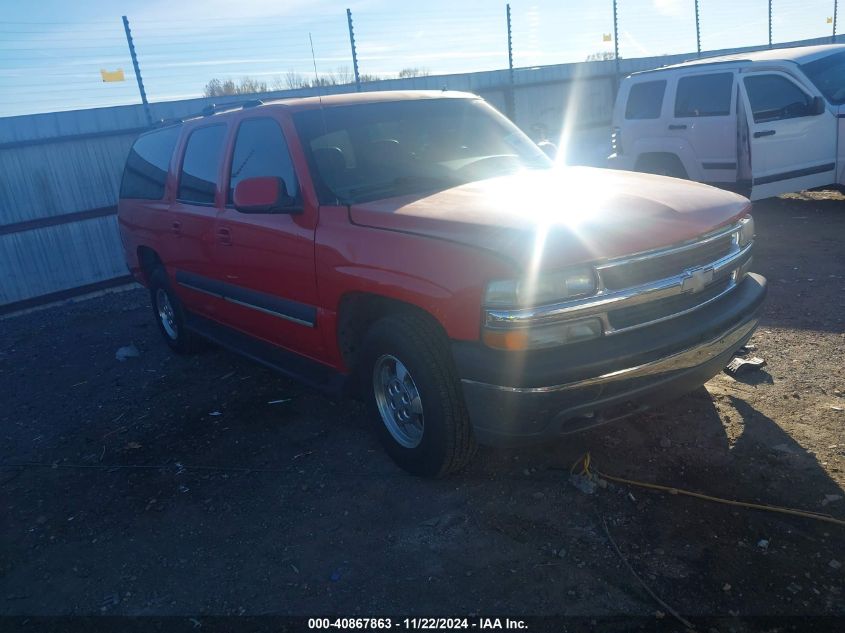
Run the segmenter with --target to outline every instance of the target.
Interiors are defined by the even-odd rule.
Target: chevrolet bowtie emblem
[[[686,271],[682,284],[682,292],[698,293],[714,280],[714,269],[712,268],[702,268],[690,271]]]

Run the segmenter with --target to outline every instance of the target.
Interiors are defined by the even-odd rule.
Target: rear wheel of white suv
[[[680,159],[675,154],[646,154],[641,156],[637,161],[635,167],[635,171],[683,179],[688,179],[688,175]]]
[[[181,303],[172,291],[167,274],[163,267],[158,267],[151,273],[149,287],[153,311],[158,327],[165,341],[174,352],[181,354],[188,354],[200,351],[203,342],[194,333],[188,330],[185,324],[184,311]]]
[[[362,349],[361,366],[362,389],[367,401],[369,415],[377,425],[377,432],[388,453],[400,467],[413,474],[428,477],[440,477],[463,468],[473,456],[476,446],[460,385],[445,335],[430,319],[412,312],[388,316],[376,322],[368,332]]]

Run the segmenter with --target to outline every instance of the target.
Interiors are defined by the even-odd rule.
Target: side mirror
[[[278,177],[253,177],[240,181],[234,189],[233,198],[234,205],[237,210],[244,213],[296,213],[302,209],[294,206],[294,199],[289,196],[285,181]]]
[[[555,160],[558,152],[557,146],[553,143],[545,140],[538,143],[538,146],[550,159]]]
[[[819,96],[813,98],[811,106],[811,113],[813,116],[820,115],[824,113],[826,109],[826,104],[823,98]]]

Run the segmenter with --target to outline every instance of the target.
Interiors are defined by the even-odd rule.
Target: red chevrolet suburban
[[[449,92],[379,92],[241,104],[142,133],[130,151],[120,189],[119,224],[129,270],[150,290],[155,317],[166,342],[178,353],[192,352],[206,338],[319,388],[364,397],[388,452],[400,466],[415,474],[439,477],[468,463],[477,442],[501,444],[553,438],[625,416],[698,387],[719,371],[755,330],[766,290],[764,278],[749,272],[754,228],[746,198],[700,184],[664,177],[598,169],[558,167],[510,121],[476,96]]]

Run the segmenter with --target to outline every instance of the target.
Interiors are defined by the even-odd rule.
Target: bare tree
[[[615,59],[615,53],[611,51],[601,51],[592,53],[587,56],[585,61],[589,62],[592,61],[607,61]]]
[[[405,68],[399,71],[398,78],[403,78],[422,77],[430,75],[430,71],[426,68],[408,67],[410,68]]]
[[[281,77],[274,78],[273,87],[275,89],[296,89],[306,87],[310,85],[307,79],[306,79],[299,73],[292,70],[289,70]]]
[[[354,76],[350,67],[346,66],[340,66],[336,68],[333,76],[337,85],[343,85],[350,84],[354,83]]]
[[[273,78],[270,85],[272,90],[293,90],[297,89],[343,85],[350,85],[354,83],[354,76],[349,66],[341,66],[332,71],[311,79],[307,74],[302,74],[293,70],[288,71],[282,75]],[[225,87],[229,87],[227,83],[214,79],[207,85],[206,92],[212,87],[216,90],[220,90]],[[360,81],[365,82],[377,81],[383,78],[376,75],[365,75],[360,75]]]
[[[239,95],[259,93],[269,91],[266,82],[250,77],[243,77],[239,82],[229,79],[222,80],[215,78],[208,81],[204,89],[204,96],[209,97],[233,95]]]

